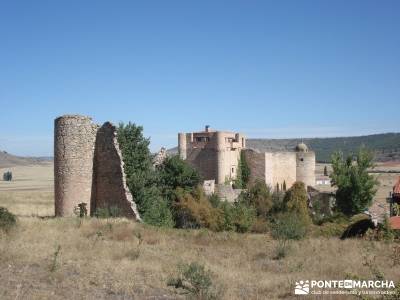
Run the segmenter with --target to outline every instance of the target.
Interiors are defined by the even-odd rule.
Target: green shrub
[[[175,192],[178,187],[186,191],[190,192],[196,189],[201,182],[201,178],[198,172],[193,167],[176,155],[176,156],[167,157],[162,164],[157,167],[158,182],[162,191],[163,197],[167,199],[171,203],[176,200],[176,196]]]
[[[215,194],[212,194],[209,198],[209,200],[211,204],[214,208],[217,208],[221,206],[222,201],[218,195],[214,193]]]
[[[235,211],[234,213],[235,208],[233,204],[226,201],[221,201],[221,202],[218,207],[218,208],[222,210],[223,214],[223,222],[221,230],[226,231],[234,231],[236,230],[235,221]]]
[[[400,239],[400,235],[399,231],[395,230],[392,229],[388,218],[386,216],[383,222],[383,223],[378,224],[377,228],[373,230],[369,229],[367,233],[367,239],[371,240],[384,241],[391,242]]]
[[[272,235],[275,239],[290,240],[299,240],[305,237],[307,232],[309,223],[305,222],[304,219],[297,214],[292,212],[281,214],[275,217],[271,226],[271,231]]]
[[[286,206],[284,201],[285,193],[286,192],[280,191],[274,191],[272,194],[272,207],[270,211],[270,214],[275,214],[282,213],[286,211]]]
[[[267,221],[265,219],[261,218],[257,218],[254,223],[253,223],[251,228],[251,232],[258,233],[265,233],[269,231],[269,225]]]
[[[8,172],[3,173],[3,181],[12,181],[12,172],[10,171],[6,171]]]
[[[295,182],[293,185],[286,193],[283,201],[284,201],[287,211],[293,213],[299,218],[301,218],[304,223],[309,224],[311,223],[311,220],[308,209],[308,198],[304,183],[302,182]]]
[[[266,218],[271,209],[273,205],[272,196],[270,189],[263,180],[256,180],[254,184],[249,187],[248,191],[242,193],[239,197],[238,201],[245,204],[245,205],[254,207],[256,211],[257,216]]]
[[[341,223],[327,222],[320,225],[314,225],[309,228],[312,232],[312,236],[317,237],[328,237],[326,238],[333,237],[340,237],[346,229],[348,225],[347,223]]]
[[[176,194],[177,200],[173,203],[175,222],[178,228],[196,228],[205,227],[215,231],[221,230],[223,226],[223,213],[221,209],[213,207],[207,198],[203,193],[201,187],[199,187],[191,193],[187,192],[180,188],[177,189]]]
[[[10,212],[5,208],[4,207],[0,207],[0,230],[7,232],[16,225],[17,220],[15,215]]]
[[[87,208],[87,203],[86,203],[83,202],[78,204],[79,213],[79,217],[81,218],[86,217],[88,213]]]
[[[235,231],[243,233],[249,231],[256,219],[256,210],[252,207],[247,206],[242,203],[234,203],[231,218],[232,218],[232,222],[235,229]]]
[[[185,264],[178,266],[178,277],[169,279],[167,285],[182,289],[188,293],[192,296],[194,296],[198,299],[217,299],[221,296],[213,288],[212,275],[210,271],[206,270],[204,266],[195,262],[189,264]]]
[[[144,213],[142,217],[144,222],[151,225],[162,227],[174,227],[174,222],[172,213],[168,206],[167,202],[160,197],[156,200],[151,202]]]
[[[340,211],[347,215],[353,215],[362,212],[371,205],[374,196],[377,190],[376,188],[377,182],[373,175],[369,174],[369,169],[374,168],[373,159],[373,154],[362,147],[356,156],[349,155],[345,158],[342,152],[337,152],[332,155],[332,166],[333,170],[330,176],[331,178],[332,186],[337,187],[336,194],[336,205]]]

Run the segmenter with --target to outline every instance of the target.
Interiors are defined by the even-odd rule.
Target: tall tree
[[[311,223],[311,220],[308,209],[308,197],[304,182],[297,181],[293,185],[286,193],[283,201],[285,205],[288,212],[294,213],[307,224]]]
[[[237,177],[235,181],[235,185],[237,188],[241,188],[243,189],[247,187],[250,177],[250,169],[247,163],[247,162],[244,151],[240,151],[240,158],[238,164]]]
[[[127,178],[127,184],[137,204],[140,213],[144,213],[145,207],[145,199],[149,199],[149,194],[157,194],[153,189],[149,190],[154,184],[155,175],[152,166],[152,156],[149,149],[150,139],[143,137],[143,127],[130,122],[128,124],[120,123],[117,132],[117,137],[122,153],[124,164],[124,168]]]
[[[337,187],[336,196],[336,203],[339,210],[347,215],[353,215],[361,212],[368,208],[371,204],[376,191],[377,180],[367,172],[369,169],[374,167],[372,153],[361,147],[356,156],[349,155],[345,158],[341,152],[337,152],[332,155],[332,165],[333,171],[330,176],[332,186]]]
[[[190,165],[186,162],[181,159],[178,155],[174,155],[166,158],[162,164],[157,167],[158,175],[158,179],[159,185],[162,190],[163,196],[170,202],[174,200],[175,196],[175,189],[180,188],[189,192],[194,190],[201,182],[201,178],[198,172]]]

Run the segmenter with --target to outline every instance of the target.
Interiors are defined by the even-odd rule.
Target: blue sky
[[[400,1],[337,1],[246,1],[76,1],[0,1],[0,149],[20,155],[52,155],[53,143],[53,118],[63,114],[77,113],[91,116],[99,123],[109,120],[114,122],[131,121],[144,126],[146,136],[151,136],[151,150],[176,145],[176,132],[202,129],[206,123],[214,128],[241,131],[251,137],[299,137],[355,135],[399,131],[400,89]]]

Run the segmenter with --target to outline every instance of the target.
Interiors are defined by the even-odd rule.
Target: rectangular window
[[[196,137],[196,141],[199,142],[209,142],[210,138],[208,137]]]

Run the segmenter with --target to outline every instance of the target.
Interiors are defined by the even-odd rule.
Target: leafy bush
[[[143,216],[143,221],[148,224],[161,227],[174,227],[174,222],[172,213],[168,206],[166,201],[159,196],[156,201],[152,201],[148,206]]]
[[[373,230],[373,229],[368,230],[366,237],[367,239],[371,240],[384,241],[391,242],[395,240],[399,240],[400,238],[400,234],[397,230],[393,230],[391,227],[389,220],[386,216],[383,222],[383,223],[378,224],[377,228]]]
[[[285,204],[287,211],[292,213],[298,216],[298,218],[301,218],[304,223],[309,224],[311,223],[311,220],[308,209],[308,198],[304,183],[302,182],[295,182],[291,188],[286,193],[283,201]]]
[[[86,203],[83,202],[78,204],[78,214],[80,218],[86,217],[88,213],[87,208],[87,203]]]
[[[265,233],[269,231],[269,225],[267,221],[265,219],[261,218],[257,218],[254,223],[253,223],[251,228],[251,232],[258,233]]]
[[[7,232],[16,225],[17,220],[15,215],[10,212],[5,208],[4,207],[0,207],[0,230]]]
[[[340,237],[346,229],[348,225],[344,223],[339,223],[327,222],[320,225],[314,226],[311,227],[312,235],[315,237],[328,237],[326,238],[333,237]]]
[[[241,194],[238,201],[244,203],[245,205],[254,207],[258,216],[266,218],[271,209],[273,205],[272,196],[270,189],[263,180],[256,180],[254,184],[250,187],[248,191]]]
[[[272,207],[270,211],[270,214],[275,214],[282,213],[286,211],[286,206],[284,201],[285,193],[286,192],[280,191],[274,191],[272,194]]]
[[[3,181],[12,181],[12,172],[10,171],[6,171],[8,172],[3,173]]]
[[[235,231],[243,233],[249,231],[256,219],[256,211],[253,207],[249,207],[243,204],[244,203],[240,203],[236,202],[233,206],[231,218]]]
[[[333,171],[330,176],[331,178],[332,186],[337,187],[336,196],[336,203],[339,210],[347,215],[353,215],[361,212],[368,208],[371,204],[376,191],[377,180],[367,172],[369,169],[374,167],[372,153],[362,148],[361,148],[355,158],[351,155],[344,158],[343,153],[339,152],[335,153],[332,157],[332,165]]]
[[[210,271],[206,270],[204,266],[195,262],[189,264],[185,264],[178,266],[178,277],[169,279],[167,285],[172,286],[176,288],[180,288],[198,299],[218,299],[219,295],[213,289],[212,275]]]
[[[310,227],[313,236],[318,237],[322,236],[325,237],[340,237],[346,229],[351,222],[350,218],[341,213],[336,212],[330,216],[323,218],[323,221],[314,226]]]
[[[271,230],[272,235],[275,239],[288,240],[298,240],[303,239],[306,235],[308,228],[309,223],[305,222],[304,219],[297,214],[292,212],[281,214],[275,217],[272,223],[271,227],[272,231]]]
[[[176,195],[177,199],[173,205],[176,225],[181,228],[196,228],[205,227],[215,231],[221,230],[223,222],[223,212],[218,208],[214,208],[202,191],[201,187],[199,187],[191,193],[183,190],[182,188],[177,188]]]
[[[220,207],[223,201],[222,201],[218,195],[214,193],[215,194],[212,194],[209,198],[209,200],[211,204],[214,208],[216,208]]]
[[[186,191],[190,192],[197,188],[197,186],[201,183],[201,179],[199,173],[190,165],[184,161],[177,155],[174,156],[167,157],[162,164],[158,166],[157,170],[159,179],[158,178],[159,184],[162,190],[162,194],[171,204],[176,198],[175,192],[178,187]]]

